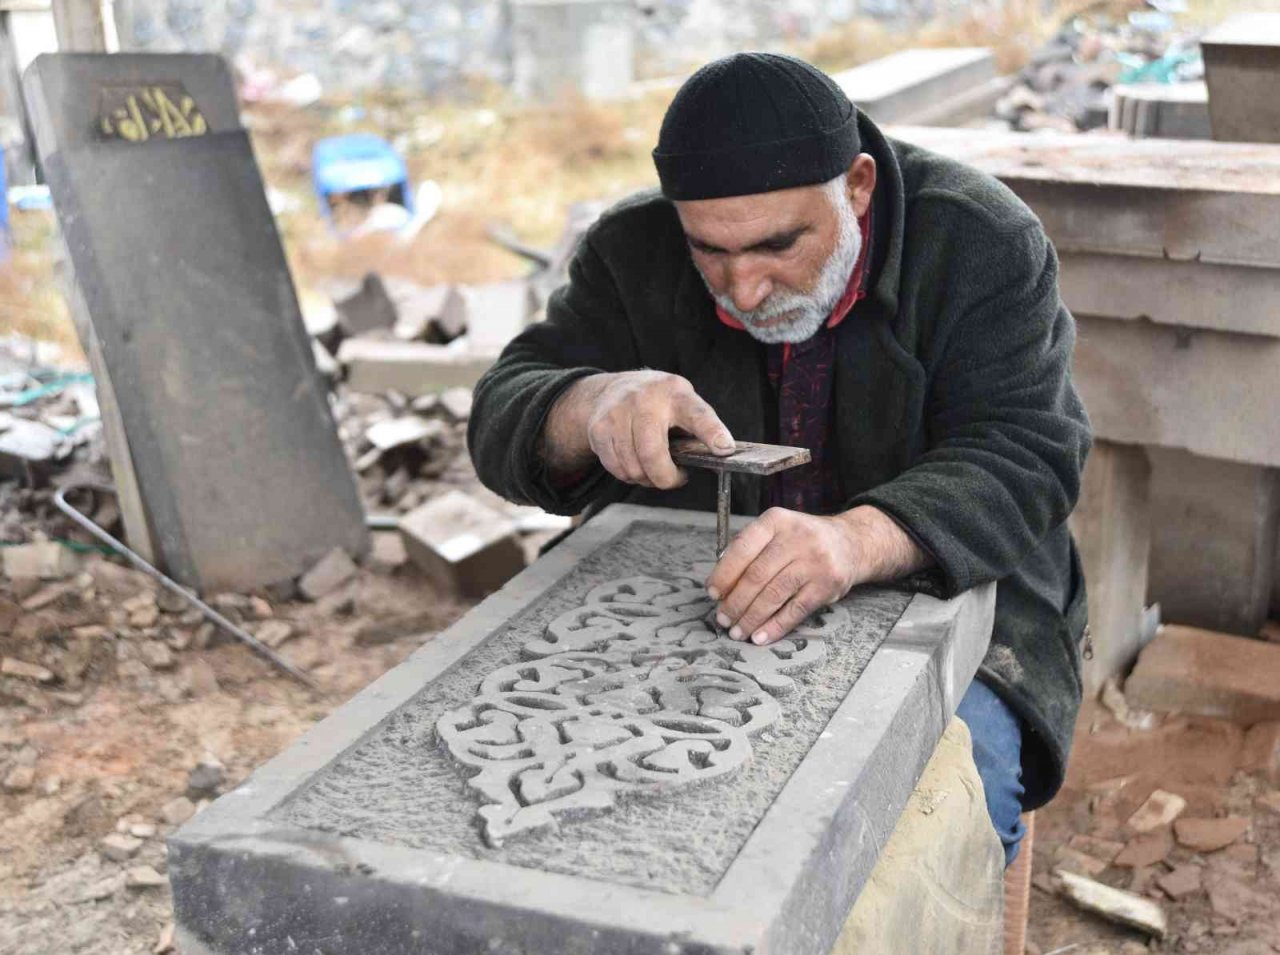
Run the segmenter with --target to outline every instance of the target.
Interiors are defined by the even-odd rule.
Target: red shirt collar
[[[843,295],[835,305],[825,325],[828,329],[835,327],[846,318],[858,301],[865,297],[867,272],[871,242],[871,212],[869,208],[867,214],[863,216],[859,223],[859,227],[862,234],[862,243],[860,252]],[[716,313],[720,321],[728,327],[738,330],[745,330],[744,325],[717,304]]]

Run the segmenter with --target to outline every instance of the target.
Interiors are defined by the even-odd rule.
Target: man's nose
[[[771,281],[765,271],[757,265],[747,261],[740,260],[731,263],[729,268],[730,296],[736,308],[745,312],[754,311],[765,302],[773,290]]]

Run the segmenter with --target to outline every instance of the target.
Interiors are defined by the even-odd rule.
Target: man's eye
[[[795,245],[795,238],[787,238],[773,241],[762,244],[762,250],[770,252],[780,252],[787,251]]]

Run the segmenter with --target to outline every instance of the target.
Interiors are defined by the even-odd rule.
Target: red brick
[[[1202,890],[1202,871],[1199,866],[1191,865],[1183,865],[1177,867],[1171,872],[1157,878],[1156,883],[1172,900],[1179,900]]]
[[[1213,819],[1184,818],[1176,821],[1174,827],[1178,843],[1197,852],[1211,852],[1224,848],[1242,837],[1249,830],[1250,820],[1244,817],[1230,816]]]
[[[1257,723],[1247,731],[1241,753],[1240,767],[1244,772],[1260,774],[1274,785],[1280,785],[1280,720]]]
[[[1230,719],[1246,725],[1267,720],[1280,720],[1280,651],[1280,645],[1181,626],[1165,626],[1143,651],[1124,689],[1127,700],[1136,707]]]
[[[1128,843],[1112,862],[1115,867],[1142,868],[1154,865],[1163,860],[1173,848],[1174,842],[1172,834],[1168,828],[1138,835]]]

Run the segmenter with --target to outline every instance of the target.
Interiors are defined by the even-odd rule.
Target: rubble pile
[[[340,435],[358,476],[361,493],[369,513],[406,513],[433,496],[439,483],[448,476],[455,485],[473,477],[465,451],[466,427],[471,405],[471,391],[458,386],[438,394],[429,394],[410,399],[393,391],[375,395],[346,391],[335,394],[334,407]]]
[[[57,351],[42,343],[14,336],[0,341],[0,543],[21,544],[57,538],[88,548],[94,542],[54,508],[52,497],[59,486],[75,481],[109,482],[110,469],[92,377],[82,368],[65,364]],[[120,514],[113,501],[101,501],[93,518],[100,524],[118,533]]]
[[[1178,85],[1202,80],[1204,71],[1196,33],[1180,31],[1166,12],[1154,10],[1137,12],[1121,23],[1104,18],[1076,18],[1063,27],[1052,39],[1033,54],[1027,66],[1018,75],[1018,81],[996,105],[993,116],[1007,129],[1025,132],[1047,131],[1073,132],[1115,127],[1114,90],[1118,85],[1147,84]]]
[[[1187,629],[1168,627],[1149,646],[1123,691],[1113,683],[1102,696],[1102,708],[1085,712],[1078,727],[1066,788],[1057,801],[1037,814],[1033,884],[1040,890],[1032,920],[1033,928],[1053,905],[1081,908],[1134,933],[1133,951],[1144,951],[1147,938],[1163,939],[1159,950],[1196,953],[1280,951],[1280,693],[1265,676],[1280,667],[1280,644],[1240,640],[1241,647],[1226,646],[1206,667],[1167,667],[1173,656],[1188,658]],[[1205,634],[1204,640],[1230,641],[1224,634]]]
[[[395,391],[410,397],[429,396],[449,387],[471,387],[514,337],[539,317],[553,291],[567,281],[569,261],[582,236],[606,205],[598,201],[572,204],[562,236],[549,250],[526,245],[504,228],[491,228],[492,241],[531,262],[532,270],[525,276],[487,283],[425,286],[403,278],[370,271],[357,281],[329,281],[321,294],[303,294],[303,312],[320,371],[332,380],[342,379],[349,390],[364,393]]]

